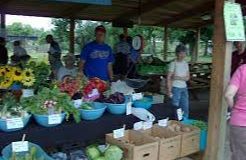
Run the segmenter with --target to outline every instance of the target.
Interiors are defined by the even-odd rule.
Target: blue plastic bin
[[[5,132],[10,132],[17,131],[22,129],[26,126],[30,119],[31,115],[28,115],[22,118],[24,126],[22,128],[14,129],[7,129],[7,124],[6,119],[0,119],[0,130],[4,131]]]
[[[203,151],[206,149],[207,143],[207,130],[201,130],[200,135],[200,150]],[[190,119],[186,119],[182,121],[183,124],[192,125],[194,121],[195,120]]]
[[[54,127],[58,125],[60,124],[58,124],[48,124],[48,116],[50,115],[38,115],[34,114],[34,118],[39,125],[46,127]],[[65,113],[61,113],[60,116],[61,114],[62,120],[61,122],[60,125],[64,120],[66,115]]]
[[[106,105],[102,103],[97,102],[93,102],[95,103],[92,103],[93,107],[93,110],[90,110],[80,109],[80,113],[81,119],[88,120],[94,120],[100,118],[102,116],[106,109]]]
[[[153,103],[153,99],[149,97],[143,97],[145,98],[141,100],[137,100],[133,102],[133,107],[138,108],[143,108],[147,110],[151,108]]]
[[[113,104],[105,103],[107,107],[108,112],[110,112],[112,114],[121,115],[126,113],[126,108],[127,104],[126,103],[120,104]]]
[[[39,157],[43,157],[44,159],[45,160],[54,160],[54,159],[50,157],[37,145],[29,142],[29,148],[35,147],[37,150],[37,156]],[[5,147],[2,151],[2,156],[4,157],[1,157],[5,160],[10,160],[12,155],[12,146],[10,143],[9,145]],[[26,152],[19,152],[21,153],[16,153],[16,156],[19,157],[25,156]]]

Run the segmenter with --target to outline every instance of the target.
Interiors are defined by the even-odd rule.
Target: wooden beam
[[[76,15],[86,9],[90,6],[89,4],[85,4],[81,5],[82,4],[76,4],[78,5],[74,5],[70,7],[68,7],[64,10],[62,11],[60,15],[63,17],[70,18],[74,18],[75,16]],[[79,12],[76,12],[77,11]]]
[[[166,61],[168,57],[168,35],[169,37],[168,32],[168,28],[166,25],[164,28],[164,41],[163,45],[165,46],[163,46],[164,52],[164,61]]]
[[[146,3],[142,4],[141,9],[141,14],[140,16],[145,13],[149,12],[156,9],[157,8],[162,7],[170,3],[171,2],[178,1],[176,0],[150,0]],[[139,11],[137,10],[132,10],[130,11],[129,11],[118,16],[117,17],[116,19],[120,19],[125,18],[127,19],[139,16]]]
[[[196,63],[198,59],[199,54],[200,42],[200,29],[199,27],[196,31],[196,43],[195,41],[196,45],[195,43],[195,48],[192,54],[192,58],[191,61],[192,63]]]
[[[159,22],[155,25],[160,25],[164,23],[169,25],[173,23],[190,17],[194,17],[196,15],[201,15],[212,10],[213,10],[214,6],[214,1],[208,1],[203,3],[198,6],[194,6],[194,8],[190,9],[175,15],[171,16],[171,18],[165,19],[164,19],[160,22]]]
[[[0,28],[0,36],[2,37],[6,37],[6,15],[3,13],[1,13],[0,18],[0,23],[1,21]]]
[[[230,78],[231,57],[232,49],[232,42],[226,42],[225,33],[225,29],[223,15],[224,0],[215,0],[215,11],[214,32],[213,43],[214,45],[213,50],[212,77],[211,81],[210,100],[209,112],[208,131],[207,148],[205,153],[204,160],[222,160],[226,159],[225,154],[224,148],[225,150],[226,127],[227,123],[226,122],[227,105],[224,98],[224,91]]]
[[[70,19],[70,30],[69,34],[70,32],[69,38],[70,36],[69,41],[70,39],[69,48],[69,53],[74,54],[75,42],[75,34],[74,29],[75,31],[75,20],[74,19]]]

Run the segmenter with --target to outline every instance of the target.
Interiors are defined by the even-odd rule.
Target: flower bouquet
[[[7,132],[13,131],[20,130],[26,126],[29,121],[31,115],[27,113],[27,112],[23,107],[21,103],[17,102],[16,98],[10,93],[6,93],[2,99],[0,105],[0,130]]]
[[[62,93],[58,88],[48,89],[50,88],[44,88],[38,92],[37,95],[30,97],[21,99],[21,103],[23,104],[27,111],[28,111],[33,114],[36,121],[41,125],[47,127],[52,127],[61,124],[65,118],[68,120],[70,115],[72,114],[76,122],[80,122],[80,116],[79,111],[75,108],[74,107],[70,98],[66,93]]]

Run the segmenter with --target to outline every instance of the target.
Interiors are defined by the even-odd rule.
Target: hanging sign
[[[245,41],[245,32],[243,18],[242,12],[241,5],[237,3],[227,2],[225,2],[224,7],[224,18],[226,37],[227,41]]]

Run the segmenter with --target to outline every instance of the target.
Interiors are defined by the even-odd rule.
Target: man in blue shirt
[[[110,46],[104,43],[105,39],[106,30],[104,26],[100,25],[101,26],[96,27],[95,32],[96,40],[86,44],[81,53],[81,61],[79,67],[80,74],[84,73],[86,77],[91,78],[92,78],[96,77],[106,81],[110,81],[113,79],[113,75],[112,64],[114,60],[112,50]]]

